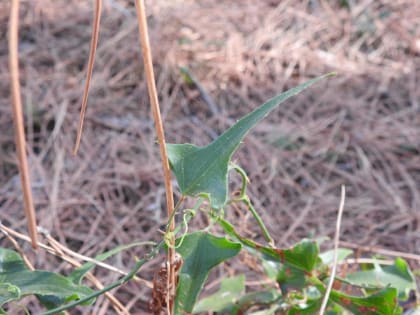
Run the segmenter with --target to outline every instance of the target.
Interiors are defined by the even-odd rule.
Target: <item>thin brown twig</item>
[[[167,155],[164,131],[156,88],[149,37],[145,7],[143,0],[135,0],[140,38],[142,49],[149,96],[159,145],[165,184],[167,209],[167,215],[170,220],[169,225],[169,232],[173,231],[175,227],[174,221],[172,218],[171,220],[174,209],[174,202],[171,181],[171,174]],[[169,299],[168,310],[169,314],[173,314],[173,298],[175,295],[175,268],[174,264],[175,256],[175,251],[174,247],[175,241],[173,235],[170,240],[170,245],[168,249],[168,261],[170,269],[169,274],[168,294],[170,298]]]
[[[87,106],[88,94],[91,80],[93,71],[93,66],[95,58],[97,46],[99,35],[99,31],[101,14],[102,6],[102,0],[96,0],[95,2],[94,21],[92,31],[89,56],[88,63],[88,67],[86,76],[86,80],[83,93],[82,106],[80,111],[79,126],[78,126],[76,142],[74,147],[73,154],[76,155],[79,149],[80,145],[83,127]]]
[[[13,109],[15,132],[15,138],[21,182],[23,192],[25,213],[30,237],[34,249],[38,248],[37,243],[38,241],[36,217],[33,202],[28,164],[26,153],[26,144],[24,126],[21,95],[20,91],[19,72],[18,49],[18,36],[19,14],[19,0],[13,0],[11,3],[9,33],[9,62],[11,81],[11,90]]]
[[[88,257],[75,252],[64,246],[53,238],[48,234],[45,234],[45,236],[49,242],[50,244],[54,244],[54,249],[59,250],[63,253],[65,253],[83,261],[90,262],[96,265],[114,272],[118,273],[122,275],[127,275],[127,272],[124,271],[108,264],[104,263],[93,258]],[[153,285],[148,281],[143,279],[136,276],[132,278],[135,280],[143,283],[150,288]]]
[[[338,257],[339,238],[343,211],[344,210],[345,196],[345,187],[344,184],[341,188],[341,199],[339,208],[338,213],[336,227],[334,242],[333,262],[329,282],[323,299],[319,314],[322,315],[324,314],[328,303],[329,298],[333,285],[337,267]]]

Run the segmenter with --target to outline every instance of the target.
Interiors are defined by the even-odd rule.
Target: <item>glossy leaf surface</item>
[[[364,297],[351,296],[334,290],[331,291],[330,299],[339,304],[356,315],[396,315],[401,314],[401,310],[399,307],[397,299],[397,290],[394,288],[385,288],[374,294]]]
[[[211,143],[204,147],[200,147],[190,144],[167,144],[168,156],[171,167],[175,175],[182,194],[189,196],[204,196],[210,200],[211,207],[215,209],[219,209],[223,207],[227,201],[228,191],[227,176],[228,178],[228,167],[232,154],[235,152],[248,131],[280,104],[289,98],[296,95],[313,84],[331,74],[327,74],[308,81],[274,97],[241,119]]]
[[[214,236],[205,232],[196,232],[191,234],[187,234],[183,239],[181,246],[176,251],[181,254],[183,261],[183,266],[179,275],[179,283],[177,289],[177,295],[175,305],[177,314],[191,313],[198,296],[201,291],[211,269],[224,261],[237,255],[241,249],[241,245],[230,241],[224,238]]]
[[[0,248],[0,288],[7,293],[0,301],[3,303],[29,295],[51,296],[58,300],[65,302],[79,299],[88,295],[93,292],[90,288],[75,284],[67,278],[59,274],[38,270],[32,271],[27,268],[19,254],[9,249]]]
[[[260,252],[264,257],[266,259],[286,264],[298,269],[309,272],[312,271],[319,260],[319,246],[317,242],[308,239],[304,239],[287,249],[283,249],[273,248],[259,244],[249,239],[242,237],[229,222],[219,217],[218,223],[227,234],[240,242],[246,247],[254,251]]]
[[[239,299],[241,295],[245,289],[245,275],[240,275],[235,277],[222,280],[220,285],[220,289],[215,293],[199,301],[195,306],[192,313],[199,313],[211,311],[214,312],[230,311],[230,310],[235,304]]]

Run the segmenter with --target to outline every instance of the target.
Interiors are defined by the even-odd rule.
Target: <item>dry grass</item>
[[[334,70],[340,74],[282,106],[249,135],[235,158],[247,171],[251,179],[250,195],[279,245],[290,244],[305,236],[333,236],[340,186],[346,184],[347,193],[341,240],[420,254],[420,89],[420,3],[411,0],[349,1],[351,8],[339,7],[339,1],[224,1],[159,0],[148,3],[154,59],[157,71],[157,82],[167,138],[171,142],[207,143],[245,113],[273,95],[309,77]],[[83,139],[78,158],[72,156],[89,46],[92,9],[92,1],[21,1],[20,57],[23,102],[26,112],[29,162],[38,221],[64,244],[84,255],[92,256],[109,248],[137,240],[157,240],[160,236],[158,229],[165,221],[163,180],[143,75],[134,7],[130,1],[104,0],[104,11]],[[1,222],[15,229],[26,231],[13,141],[6,40],[0,42],[0,216]],[[149,292],[134,283],[119,289],[118,297],[127,303],[133,313],[140,313]],[[183,82],[178,66],[187,66],[217,105],[210,106],[195,87]],[[243,231],[255,232],[254,223],[248,214],[234,210],[226,213],[233,220],[240,215],[238,224]],[[134,252],[123,254],[111,261],[117,268],[127,269],[133,262],[133,254],[142,254],[143,248]],[[38,267],[57,270],[57,261],[40,251],[33,262]],[[0,38],[6,37],[9,3],[3,1],[0,5]],[[105,284],[118,275],[98,272]]]

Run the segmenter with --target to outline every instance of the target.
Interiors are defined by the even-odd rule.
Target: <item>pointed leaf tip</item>
[[[189,196],[196,196],[200,195],[205,196],[210,200],[211,207],[215,209],[220,209],[226,204],[228,197],[228,165],[232,156],[245,136],[256,124],[270,113],[274,109],[289,98],[295,96],[321,79],[335,75],[335,73],[329,73],[308,81],[274,97],[251,112],[242,118],[210,144],[204,147],[198,147],[191,144],[167,144],[168,158],[182,194]]]

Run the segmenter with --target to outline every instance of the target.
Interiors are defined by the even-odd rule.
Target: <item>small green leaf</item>
[[[303,289],[306,285],[306,276],[304,271],[286,263],[282,263],[276,262],[262,258],[262,264],[268,277],[273,280],[274,280],[279,284],[283,294],[287,292],[291,289]]]
[[[73,300],[79,299],[79,298],[90,294],[93,292],[90,288],[73,284],[69,279],[61,275],[45,271],[39,271],[25,271],[2,274],[0,276],[3,279],[2,282],[7,282],[11,283],[20,289],[22,296],[31,294],[48,295],[53,295],[67,302]]]
[[[88,262],[71,272],[67,278],[75,284],[77,285],[81,285],[82,280],[86,274],[88,272],[95,267],[95,262]],[[151,242],[134,242],[129,244],[125,245],[118,246],[106,252],[96,256],[94,260],[102,261],[122,251],[130,248],[135,246],[148,245],[156,245]],[[38,298],[43,305],[48,309],[52,309],[58,307],[64,303],[63,299],[58,298],[57,296],[51,295],[37,295]],[[87,301],[89,302],[83,304],[88,304],[92,301]]]
[[[27,295],[32,295],[53,296],[65,302],[79,299],[88,295],[93,292],[90,288],[83,286],[73,284],[69,279],[59,274],[50,272],[37,270],[33,271],[27,269],[22,259],[18,253],[8,249],[0,248],[0,286],[10,291],[7,298],[0,301],[3,302],[9,302],[14,295],[17,299]]]
[[[262,265],[264,269],[266,275],[272,280],[277,280],[277,276],[279,271],[280,265],[280,263],[270,260],[262,259]]]
[[[259,244],[249,239],[243,237],[238,233],[236,231],[232,224],[220,217],[217,222],[222,227],[226,234],[236,239],[249,249],[259,252],[264,256],[264,259],[272,260],[276,262],[286,263],[298,269],[309,272],[312,271],[315,266],[320,260],[318,256],[319,254],[319,246],[317,242],[306,239],[302,240],[288,249],[282,249],[267,247]]]
[[[416,289],[416,281],[405,260],[397,258],[392,266],[386,266],[382,267],[380,264],[376,263],[373,269],[355,272],[347,275],[346,279],[353,284],[377,287],[384,288],[382,287],[390,286],[396,288],[399,293],[399,299],[404,300],[408,299],[409,292]]]
[[[122,285],[134,277],[135,275],[146,262],[152,258],[157,254],[158,250],[162,248],[164,244],[162,241],[159,245],[152,249],[152,250],[146,257],[136,262],[135,266],[133,268],[127,275],[108,285],[100,290],[96,291],[89,295],[84,297],[77,301],[74,301],[69,303],[40,314],[41,315],[55,315],[61,312],[74,307],[81,304],[86,304],[90,301],[103,294],[117,287]]]
[[[288,264],[280,264],[277,277],[277,281],[282,289],[282,292],[286,292],[290,289],[301,289],[305,287],[306,283],[305,273],[293,266]]]
[[[333,263],[334,257],[334,252],[335,251],[331,250],[320,254],[319,256],[324,264],[328,265]],[[337,255],[338,257],[338,262],[342,262],[344,260],[349,256],[353,254],[353,251],[349,249],[341,248],[339,248],[338,251]]]
[[[356,315],[397,315],[401,314],[401,310],[398,304],[397,297],[397,290],[394,288],[385,288],[376,293],[370,295],[365,297],[360,297],[347,295],[338,291],[332,290],[329,299],[339,304]]]
[[[182,314],[192,312],[196,300],[208,276],[210,270],[222,262],[237,255],[241,249],[241,245],[230,241],[225,238],[217,237],[204,232],[195,232],[184,236],[182,244],[177,249],[184,261],[183,266],[179,275],[179,283],[177,289],[177,294],[175,304],[175,310],[177,314]],[[179,245],[179,238],[176,243]]]
[[[319,246],[317,242],[306,239],[303,239],[289,249],[281,250],[277,250],[281,258],[282,262],[292,265],[292,266],[303,270],[308,272],[312,271],[316,264],[318,260],[319,250]]]
[[[253,292],[248,293],[241,297],[232,310],[229,314],[235,315],[244,314],[247,310],[256,305],[261,306],[269,306],[275,303],[278,304],[279,300],[282,298],[280,292],[276,289],[271,289],[269,290],[264,290]]]
[[[217,222],[222,228],[226,234],[237,240],[248,249],[251,253],[260,252],[264,257],[264,259],[271,260],[275,262],[280,262],[280,257],[276,249],[269,247],[267,247],[257,243],[250,239],[243,237],[237,232],[232,224],[226,220],[218,216]]]
[[[313,286],[308,286],[304,291],[304,298],[302,302],[298,301],[292,305],[290,309],[287,314],[290,315],[309,315],[316,314],[320,307],[322,302],[322,295],[317,288]]]
[[[328,74],[308,81],[293,88],[271,99],[241,119],[210,144],[204,147],[198,147],[191,144],[167,144],[168,156],[171,167],[175,175],[182,194],[190,196],[204,196],[210,200],[211,207],[215,209],[219,209],[223,207],[227,201],[228,191],[227,177],[228,175],[228,167],[232,154],[236,151],[242,140],[248,132],[254,126],[280,104],[289,98],[296,95],[313,84],[332,74]]]
[[[195,306],[192,313],[198,313],[211,311],[214,312],[223,312],[221,311],[229,312],[238,299],[245,289],[245,275],[241,275],[231,278],[223,279],[221,282],[220,289],[215,293],[199,301]]]
[[[2,248],[0,248],[0,275],[4,273],[7,273],[23,271],[28,270],[23,260],[20,255],[16,252],[15,251]],[[1,281],[1,276],[0,279]]]

